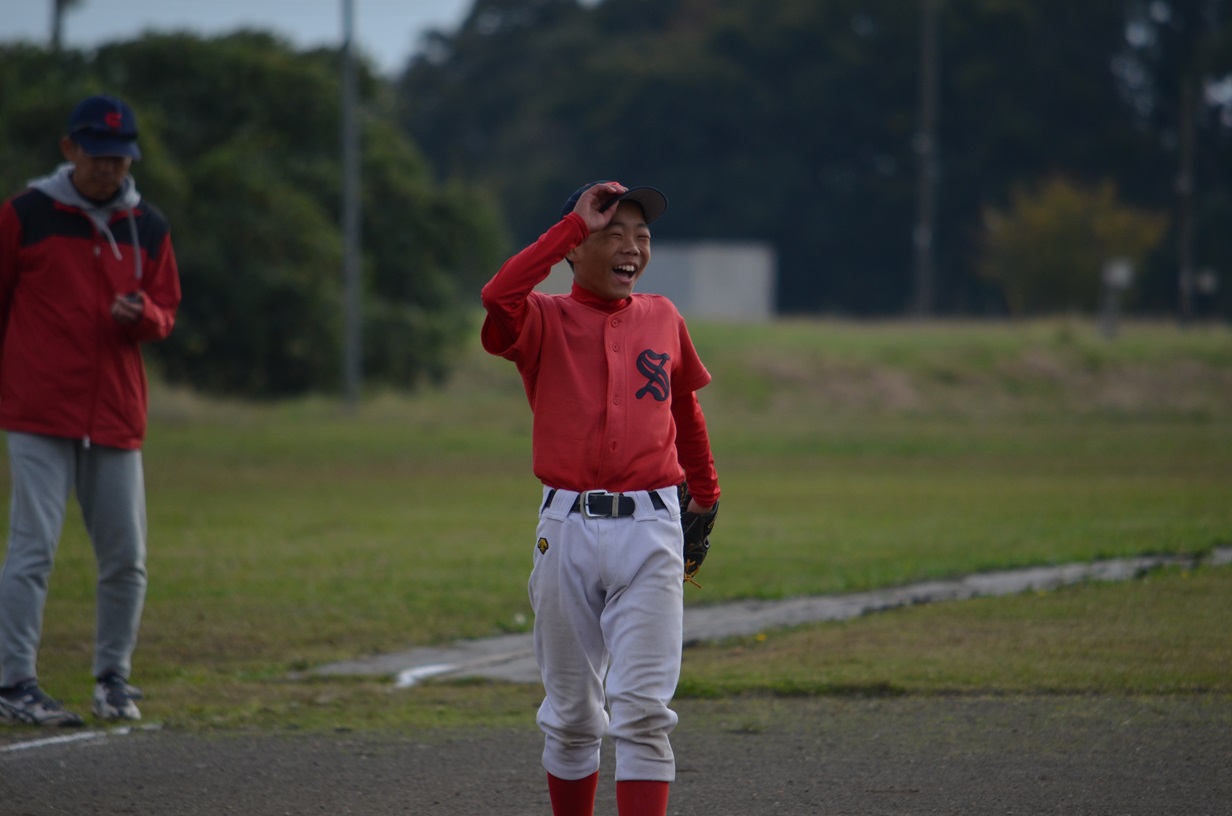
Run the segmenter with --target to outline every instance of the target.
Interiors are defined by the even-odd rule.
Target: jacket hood
[[[101,204],[87,199],[76,189],[71,180],[73,165],[69,163],[63,163],[52,174],[29,181],[29,186],[42,192],[60,203],[83,210],[97,223],[101,221],[104,226],[115,214],[131,210],[137,206],[141,199],[134,180],[131,175],[126,175],[117,194],[110,200]]]
[[[106,238],[116,259],[122,256],[109,224],[115,214],[126,213],[134,251],[135,277],[139,282],[142,276],[142,263],[138,243],[134,210],[141,200],[141,196],[131,175],[126,175],[117,193],[108,202],[98,203],[85,198],[72,183],[71,176],[74,168],[71,163],[63,163],[51,174],[28,182],[30,187],[44,193],[59,203],[79,209],[87,215],[97,228]]]

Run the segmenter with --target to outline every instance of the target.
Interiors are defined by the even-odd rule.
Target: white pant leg
[[[679,521],[662,512],[656,518],[644,521],[622,520],[621,552],[627,553],[626,573],[618,577],[620,589],[610,596],[602,624],[611,657],[606,686],[611,722],[609,731],[615,745],[616,780],[673,781],[676,767],[668,736],[678,722],[677,714],[668,707],[679,680],[683,634],[682,542]]]
[[[601,742],[608,724],[602,685],[608,658],[599,623],[604,598],[599,578],[600,544],[592,529],[580,524],[580,514],[567,515],[567,507],[577,495],[559,490],[551,507],[544,508],[539,521],[533,567],[528,586],[534,615],[534,647],[546,693],[536,719],[545,736],[543,768],[560,779],[579,779],[594,773],[599,767]]]

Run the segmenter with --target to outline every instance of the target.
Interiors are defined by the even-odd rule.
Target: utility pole
[[[57,54],[62,50],[64,19],[68,11],[83,5],[83,0],[53,0],[51,7],[52,12],[50,46],[52,52]]]
[[[353,412],[358,406],[362,384],[361,260],[359,155],[359,132],[356,108],[356,70],[353,50],[354,0],[343,0],[342,93],[342,153],[343,193],[342,212],[344,247],[343,277],[344,281],[343,379],[346,405]]]
[[[920,75],[917,130],[914,140],[914,147],[918,157],[917,219],[913,234],[915,257],[914,296],[913,311],[917,317],[929,317],[933,312],[935,207],[937,170],[938,48],[938,12],[940,0],[920,0]]]
[[[1193,304],[1195,284],[1193,253],[1194,237],[1194,224],[1193,205],[1195,193],[1194,159],[1195,141],[1195,80],[1187,73],[1182,80],[1180,96],[1180,143],[1179,168],[1176,184],[1178,199],[1178,214],[1179,316],[1182,325],[1187,325],[1192,321],[1194,312]]]

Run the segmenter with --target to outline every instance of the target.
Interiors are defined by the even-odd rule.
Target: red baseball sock
[[[575,780],[565,780],[548,773],[547,778],[553,816],[593,816],[598,777],[598,770],[589,776]]]
[[[663,781],[626,780],[616,782],[616,797],[619,816],[666,816],[669,790],[669,782]]]

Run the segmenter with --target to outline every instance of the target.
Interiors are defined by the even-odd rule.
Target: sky
[[[67,14],[63,28],[64,46],[89,50],[110,41],[134,39],[146,31],[191,31],[206,37],[249,27],[274,32],[298,48],[339,45],[342,40],[343,0],[88,0]],[[355,45],[385,74],[399,73],[416,47],[422,32],[433,28],[452,30],[461,24],[474,0],[353,0]],[[52,0],[0,0],[0,41],[49,42]]]

